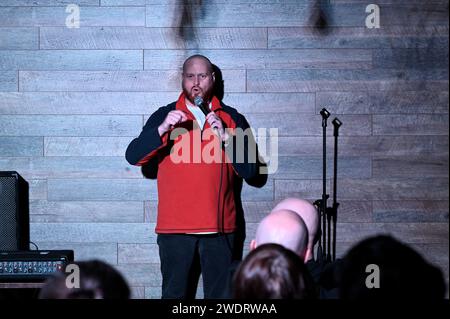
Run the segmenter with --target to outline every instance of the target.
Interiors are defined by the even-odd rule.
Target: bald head
[[[186,70],[191,64],[195,62],[198,63],[203,63],[207,68],[210,73],[213,73],[213,65],[211,61],[206,57],[202,55],[198,54],[190,56],[186,59],[183,65],[183,73],[187,71]]]
[[[289,210],[293,211],[299,215],[303,220],[308,230],[308,255],[306,260],[310,260],[313,256],[313,252],[314,246],[317,240],[317,235],[319,224],[319,215],[316,207],[309,202],[305,200],[296,198],[287,198],[276,205],[272,212],[273,213],[277,211],[284,210]]]
[[[284,246],[284,247],[293,251],[299,255],[302,259],[305,257],[307,245],[308,235],[307,227],[301,218],[294,212],[290,210],[279,210],[270,214],[263,219],[258,226],[256,234],[256,238],[252,243],[252,248],[268,243],[275,243]]]

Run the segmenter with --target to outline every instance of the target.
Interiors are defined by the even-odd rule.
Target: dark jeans
[[[221,297],[227,286],[227,282],[222,274],[227,272],[234,258],[236,246],[235,234],[218,234],[202,235],[180,234],[158,234],[157,239],[161,263],[162,281],[162,299],[190,299],[195,297],[195,290],[197,283],[195,280],[195,266],[199,259],[203,281],[205,299],[216,299]]]

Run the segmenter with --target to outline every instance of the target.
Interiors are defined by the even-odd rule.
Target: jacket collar
[[[185,100],[185,96],[184,92],[182,92],[179,97],[176,103],[176,108],[177,110],[181,110],[189,114],[190,114],[190,112],[187,107],[186,104]],[[220,103],[219,99],[215,96],[214,95],[211,101],[211,106],[212,104],[211,110],[215,112],[220,109],[222,109],[221,103]]]

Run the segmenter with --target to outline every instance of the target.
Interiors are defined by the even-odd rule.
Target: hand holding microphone
[[[228,135],[223,126],[223,124],[221,120],[214,112],[209,109],[209,107],[204,101],[201,96],[196,96],[194,100],[195,105],[200,108],[206,117],[206,120],[210,125],[221,140],[224,141],[228,140]]]
[[[200,109],[204,114],[206,117],[211,111],[208,105],[204,101],[202,97],[198,95],[194,98],[194,102],[196,106],[200,108]]]

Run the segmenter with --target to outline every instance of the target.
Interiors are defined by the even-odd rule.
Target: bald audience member
[[[271,243],[278,244],[296,253],[304,261],[307,249],[308,237],[308,232],[307,227],[302,219],[298,214],[291,210],[283,209],[269,214],[261,221],[257,228],[256,234],[256,238],[251,241],[250,247],[252,250],[261,245]]]
[[[310,260],[314,259],[314,246],[318,240],[319,214],[315,206],[309,202],[305,200],[296,198],[287,198],[279,203],[273,208],[272,213],[282,210],[288,210],[292,211],[296,213],[301,217],[305,224],[308,232],[308,239],[306,252],[304,260],[306,264]]]
[[[320,262],[314,258],[314,248],[320,238],[319,223],[319,213],[316,207],[307,200],[296,198],[286,198],[276,205],[273,209],[271,215],[282,210],[291,210],[298,214],[304,222],[308,231],[308,242],[304,261],[312,277],[318,286],[320,291],[320,298],[327,299],[333,299],[337,298],[337,284],[334,278],[334,273],[335,263],[326,264]]]

